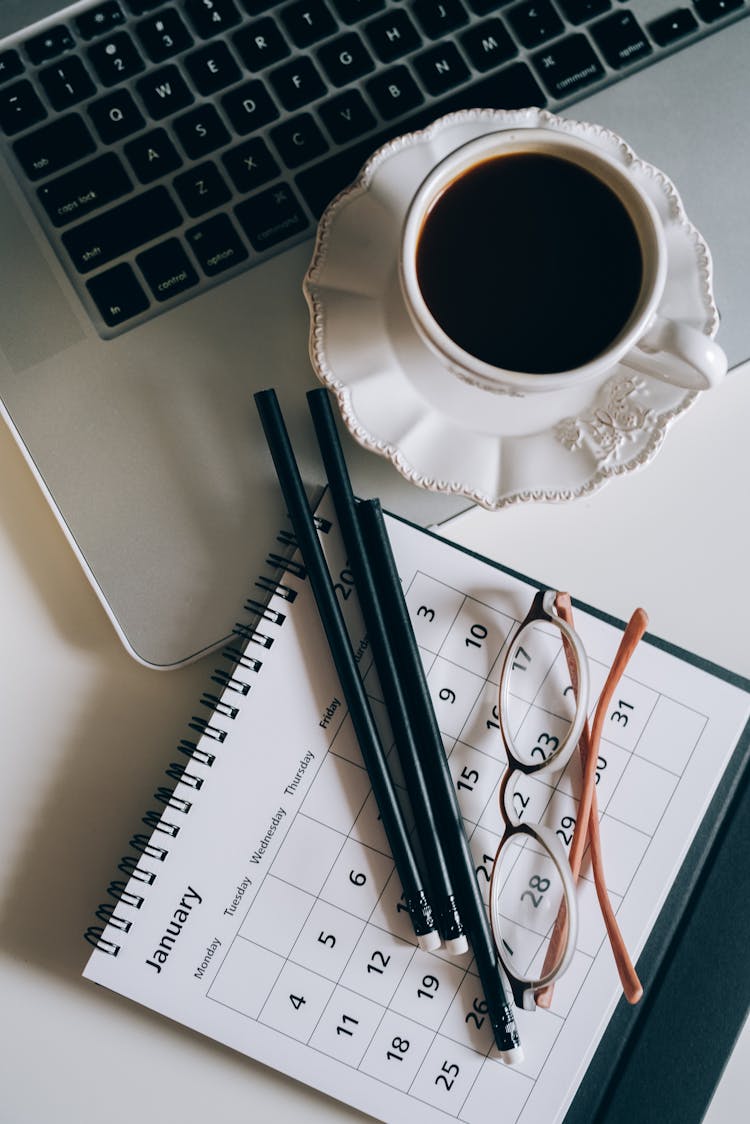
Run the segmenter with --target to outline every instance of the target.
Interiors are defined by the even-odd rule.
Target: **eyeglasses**
[[[530,610],[510,642],[500,678],[498,714],[508,765],[499,788],[499,806],[505,829],[495,857],[490,885],[490,920],[499,956],[510,982],[516,1004],[528,1010],[550,1005],[554,981],[566,970],[575,952],[578,920],[575,886],[587,841],[589,845],[596,891],[625,994],[632,1003],[643,993],[611,908],[604,878],[595,787],[602,727],[614,692],[635,647],[645,631],[648,619],[643,609],[636,610],[626,628],[599,699],[591,728],[588,723],[590,682],[588,658],[574,627],[569,595],[549,590],[537,593]],[[531,819],[549,795],[547,784],[538,784],[563,770],[578,745],[584,772],[577,815],[562,815],[557,831]],[[518,780],[529,777],[532,783],[519,787]],[[563,841],[571,847],[567,855]]]

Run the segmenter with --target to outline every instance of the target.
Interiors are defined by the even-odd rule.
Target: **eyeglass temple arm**
[[[590,841],[592,864],[597,895],[625,996],[629,1003],[639,1002],[643,989],[631,960],[609,900],[604,873],[595,785],[596,764],[603,725],[613,694],[636,647],[647,628],[649,618],[643,609],[636,609],[623,635],[598,703],[592,729],[586,721],[579,745],[583,767],[583,781],[578,813],[569,859],[574,881],[578,878],[586,842]],[[565,916],[562,910],[554,926],[545,964],[554,962],[558,955],[559,945],[564,935]],[[572,608],[569,593],[557,595],[556,608],[562,618],[573,628]],[[554,983],[536,992],[536,1004],[544,1008],[550,1006],[554,989]],[[578,689],[575,663],[566,643],[565,648],[574,691]]]

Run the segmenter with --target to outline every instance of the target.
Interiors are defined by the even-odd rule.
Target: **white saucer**
[[[311,313],[310,352],[317,375],[335,394],[345,423],[359,444],[390,459],[403,476],[430,490],[462,494],[490,510],[527,500],[563,500],[589,493],[612,477],[646,465],[658,451],[669,425],[698,395],[619,365],[603,376],[574,390],[515,397],[493,394],[466,384],[442,368],[414,331],[401,298],[397,269],[401,228],[411,196],[432,167],[457,147],[486,132],[508,128],[541,126],[582,136],[614,156],[647,191],[663,221],[668,249],[668,275],[660,312],[686,320],[711,337],[718,330],[718,313],[713,299],[709,248],[687,218],[673,183],[661,172],[639,159],[619,136],[601,127],[560,118],[541,109],[515,111],[469,110],[442,117],[427,129],[395,139],[372,156],[355,182],[332,202],[320,221],[314,255],[303,287]]]

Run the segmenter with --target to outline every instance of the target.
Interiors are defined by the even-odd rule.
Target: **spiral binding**
[[[101,903],[94,913],[99,924],[92,924],[84,933],[85,940],[106,955],[118,956],[123,940],[112,933],[128,934],[144,902],[147,889],[157,881],[160,865],[168,859],[171,843],[181,832],[183,817],[189,815],[196,795],[203,787],[209,775],[195,770],[197,765],[207,770],[213,767],[224,743],[232,731],[221,722],[233,722],[238,716],[243,698],[250,693],[252,684],[243,677],[246,672],[258,675],[263,665],[263,659],[248,651],[251,644],[269,650],[275,638],[265,627],[283,627],[287,614],[270,606],[267,601],[276,596],[291,605],[299,592],[280,579],[288,574],[303,582],[307,577],[304,565],[295,558],[271,551],[264,562],[272,574],[261,574],[254,585],[267,596],[266,602],[249,597],[243,609],[251,615],[251,621],[236,623],[232,630],[233,640],[220,652],[228,666],[215,668],[209,678],[221,691],[206,688],[198,702],[208,713],[192,715],[187,725],[199,738],[182,738],[176,748],[187,759],[187,763],[171,762],[164,773],[172,785],[160,785],[153,794],[154,801],[162,807],[148,810],[141,820],[150,832],[133,834],[129,842],[130,853],[122,857],[117,869],[128,879],[112,881],[106,891],[111,901]],[[297,549],[296,540],[290,532],[281,529],[276,539],[286,550]],[[316,517],[317,530],[326,534],[332,528],[329,521]],[[177,785],[188,791],[184,795],[177,792]],[[144,890],[143,894],[133,887],[134,882]]]

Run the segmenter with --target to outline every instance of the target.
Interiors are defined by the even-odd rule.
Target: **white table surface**
[[[7,432],[0,427],[0,713],[2,724],[0,803],[2,883],[0,902],[0,1121],[4,1124],[124,1124],[139,1120],[204,1124],[208,1120],[296,1122],[364,1119],[354,1112],[79,978],[89,947],[81,938],[154,777],[153,750],[176,743],[206,678],[207,662],[164,674],[140,667],[125,653]],[[526,506],[495,514],[472,510],[446,529],[455,539],[559,588],[564,588],[623,618],[639,603],[649,610],[652,632],[750,677],[750,599],[748,595],[750,447],[750,369],[748,365],[701,399],[671,430],[654,464],[581,500],[561,506]],[[709,1124],[746,1120],[750,1093],[750,1027],[746,1027],[708,1113]]]

